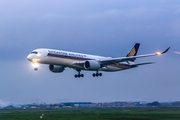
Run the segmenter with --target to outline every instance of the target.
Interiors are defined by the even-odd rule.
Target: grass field
[[[51,109],[53,110],[47,109],[43,109],[35,110],[37,109],[29,110],[0,110],[0,120],[40,120],[38,119],[47,120],[180,120],[180,108],[63,108],[61,109]],[[42,116],[42,118],[39,117]]]

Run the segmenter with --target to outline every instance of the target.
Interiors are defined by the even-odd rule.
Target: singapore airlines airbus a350
[[[49,70],[52,72],[56,73],[60,73],[64,71],[66,67],[72,68],[76,70],[78,73],[79,74],[75,74],[75,78],[84,77],[84,74],[80,74],[81,70],[94,71],[96,71],[96,73],[93,73],[93,77],[103,76],[101,75],[103,74],[98,72],[100,71],[104,71],[108,72],[119,71],[137,67],[141,65],[152,64],[152,62],[140,63],[136,64],[134,63],[137,57],[138,58],[153,56],[160,55],[166,53],[169,49],[171,47],[167,48],[164,52],[158,52],[153,54],[137,55],[137,53],[139,49],[140,44],[138,43],[136,43],[132,49],[127,55],[126,57],[119,57],[115,58],[99,56],[86,54],[80,53],[71,52],[59,50],[49,49],[36,49],[31,52],[27,57],[28,60],[32,62],[34,66],[34,70],[38,70],[38,63],[44,64],[48,64],[49,66]]]

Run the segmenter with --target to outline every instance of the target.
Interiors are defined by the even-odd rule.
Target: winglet
[[[163,53],[162,51],[162,54],[166,53],[170,48],[169,46]]]
[[[165,53],[171,48],[169,47],[163,52],[157,52],[156,55],[160,55]]]

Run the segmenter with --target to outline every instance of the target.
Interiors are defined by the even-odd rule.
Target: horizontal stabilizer
[[[156,62],[149,62],[145,63],[133,64],[133,66],[137,66],[150,64],[154,64]]]

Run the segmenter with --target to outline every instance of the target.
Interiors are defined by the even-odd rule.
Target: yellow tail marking
[[[136,52],[135,48],[133,48],[130,53],[129,56],[134,56]]]

